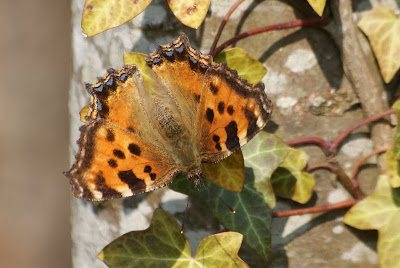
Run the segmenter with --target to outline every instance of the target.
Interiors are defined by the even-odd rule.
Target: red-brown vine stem
[[[290,22],[279,24],[271,25],[250,30],[242,33],[228,40],[214,50],[209,54],[214,57],[224,49],[230,45],[238,41],[247,37],[265,32],[273,30],[278,30],[291,28],[303,26],[325,26],[329,21],[325,18],[312,18],[310,19],[300,19]]]
[[[388,110],[379,114],[372,116],[352,126],[343,132],[332,144],[329,149],[329,151],[334,152],[335,152],[340,143],[351,133],[356,129],[362,126],[378,120],[387,116],[395,113],[395,110],[393,109],[389,109],[391,110]]]
[[[211,55],[216,55],[214,52],[222,32],[231,15],[236,9],[244,0],[238,0],[238,1],[234,3],[225,16],[221,22],[219,28],[215,37],[209,53]]]
[[[355,165],[353,169],[352,176],[353,185],[357,188],[359,184],[357,178],[360,166],[368,159],[373,156],[387,151],[390,148],[379,148],[375,150],[367,155],[363,156]]]
[[[285,211],[273,212],[272,215],[274,217],[287,217],[296,215],[300,215],[314,213],[318,213],[331,211],[351,207],[356,204],[359,200],[353,199],[354,200],[349,200],[341,202],[334,204],[319,206],[308,208],[291,210]]]
[[[307,167],[306,171],[308,172],[316,169],[328,169],[335,173],[337,173],[338,169],[338,168],[334,166],[327,163],[319,163],[321,164],[317,164]]]
[[[324,150],[328,150],[329,148],[329,143],[324,140],[318,137],[307,137],[303,138],[293,140],[284,142],[289,146],[292,146],[304,144],[315,144],[322,148]]]

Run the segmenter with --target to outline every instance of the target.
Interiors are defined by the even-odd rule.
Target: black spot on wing
[[[214,116],[214,111],[212,109],[208,108],[207,107],[206,114],[206,119],[211,123],[213,122]]]
[[[106,138],[108,141],[113,142],[115,139],[115,135],[111,129],[107,129],[106,132],[107,130],[107,134]]]
[[[225,107],[225,106],[224,102],[220,101],[222,102],[219,102],[218,107],[218,112],[221,114],[223,114]]]
[[[105,184],[105,180],[103,176],[101,175],[97,175],[95,182],[96,186],[96,190],[101,192],[103,194],[103,198],[121,198],[122,196],[122,194],[115,190],[109,187]]]
[[[146,173],[150,173],[152,169],[151,166],[147,165],[144,167],[144,172]]]
[[[219,136],[214,134],[212,138],[214,142],[219,142],[220,138]]]
[[[257,124],[257,119],[253,113],[253,112],[247,109],[244,109],[245,117],[246,117],[248,121],[248,125],[246,137],[249,139],[250,139],[254,136],[258,129]]]
[[[133,170],[125,170],[127,171],[122,171],[118,172],[118,176],[121,180],[122,181],[126,183],[132,191],[133,193],[137,192],[141,192],[145,190],[146,189],[146,185],[144,181],[136,177],[136,175],[131,171]]]
[[[141,152],[141,150],[139,146],[133,143],[129,144],[128,148],[131,153],[135,155],[140,156]]]
[[[232,105],[229,105],[227,109],[227,112],[231,115],[233,115],[234,111],[234,109]]]
[[[234,121],[231,121],[225,128],[225,129],[227,136],[226,142],[226,146],[230,151],[234,151],[240,147],[239,139],[237,135],[238,130],[237,125],[238,124]]]
[[[221,145],[219,144],[221,143],[217,143],[215,146],[215,148],[219,151],[223,150],[222,149]]]
[[[113,150],[113,154],[117,157],[121,159],[125,159],[125,155],[121,150],[115,149]]]
[[[150,178],[153,182],[156,178],[156,174],[154,173],[150,173]]]
[[[117,167],[117,163],[115,159],[109,159],[108,162],[109,166],[113,168],[116,168]]]
[[[210,90],[214,96],[215,95],[218,93],[218,87],[212,83],[208,84],[210,85]]]
[[[219,136],[214,134],[212,137],[213,141],[216,143],[215,147],[219,152],[220,150],[221,152],[222,148],[219,142],[220,141],[220,137]]]

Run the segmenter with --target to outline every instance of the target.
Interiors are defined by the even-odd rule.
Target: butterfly
[[[85,124],[80,128],[79,149],[76,155],[76,161],[65,174],[70,180],[73,195],[79,198],[97,201],[128,196],[154,190],[169,184],[179,175],[183,174],[189,179],[202,177],[202,163],[217,163],[232,154],[264,128],[272,112],[272,103],[267,97],[262,83],[253,86],[238,76],[237,72],[227,67],[226,63],[214,63],[211,56],[202,54],[191,47],[185,34],[181,33],[178,39],[167,45],[160,45],[157,50],[146,57],[147,70],[145,74],[134,65],[128,65],[119,70],[111,69],[93,85],[87,84],[86,88],[91,98],[85,118]]]

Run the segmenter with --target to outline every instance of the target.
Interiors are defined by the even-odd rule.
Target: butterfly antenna
[[[183,234],[184,232],[184,227],[186,220],[188,212],[188,210],[190,199],[190,191],[189,193],[187,203],[185,212],[184,217],[181,228],[180,233]]]
[[[208,188],[210,192],[220,200],[234,215],[237,212],[229,205],[219,196],[205,183],[204,185]]]

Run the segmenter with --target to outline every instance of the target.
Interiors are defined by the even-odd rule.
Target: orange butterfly
[[[112,69],[94,85],[86,85],[91,98],[85,124],[80,129],[79,150],[76,156],[76,160],[69,171],[64,174],[70,179],[73,194],[77,197],[97,201],[113,198],[130,196],[134,194],[151,191],[171,183],[177,175],[183,174],[190,178],[202,177],[202,163],[214,163],[220,161],[245,144],[265,126],[272,111],[272,104],[265,94],[264,85],[260,83],[254,86],[239,77],[236,71],[229,69],[225,63],[219,64],[212,61],[212,57],[203,55],[191,47],[185,35],[181,34],[177,40],[167,45],[162,45],[145,59],[149,69],[145,78],[133,64],[116,71]]]

